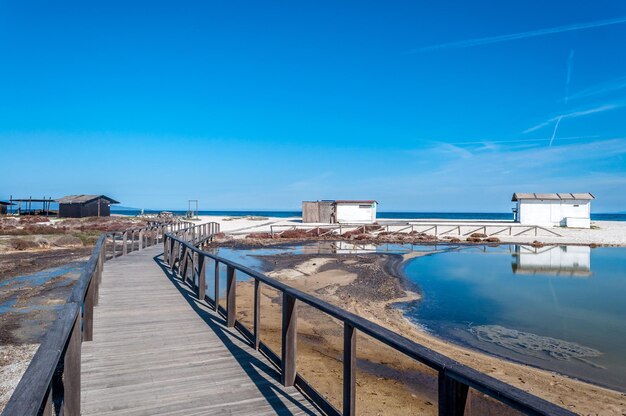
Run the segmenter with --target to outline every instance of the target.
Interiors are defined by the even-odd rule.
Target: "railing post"
[[[197,256],[195,252],[190,250],[191,273],[190,279],[191,278],[192,287],[194,287],[196,283],[196,271],[200,269],[199,268],[197,269],[198,265],[196,260]]]
[[[254,283],[254,301],[253,324],[253,328],[254,346],[255,350],[259,350],[260,338],[260,285],[260,281],[255,278]]]
[[[179,265],[179,273],[181,277],[182,282],[184,283],[186,282],[186,278],[188,267],[188,258],[187,247],[183,245],[182,254],[182,267],[180,267],[180,262]]]
[[[94,277],[92,276],[91,280],[86,293],[84,301],[83,334],[82,332],[82,337],[84,341],[92,341],[93,337],[93,315],[94,305],[95,287],[96,283]]]
[[[81,411],[80,406],[81,388],[81,317],[79,311],[77,316],[65,351],[64,358],[63,377],[62,375],[64,395],[62,414],[69,416],[79,416]]]
[[[236,275],[234,267],[227,265],[227,307],[227,327],[234,327],[235,323],[236,315]]]
[[[463,416],[468,392],[468,386],[448,376],[444,368],[444,370],[439,371],[438,382],[438,396],[439,416]]]
[[[214,289],[215,311],[218,312],[219,310],[219,302],[220,296],[219,292],[220,290],[219,277],[220,273],[219,268],[219,263],[216,259],[215,262],[215,268],[214,277],[215,277],[214,284]]]
[[[163,240],[163,251],[164,249],[163,256],[163,261],[167,264],[169,264],[169,261],[168,244],[165,238]]]
[[[206,260],[204,255],[199,254],[198,257],[199,264],[198,285],[198,298],[201,302],[204,300],[206,291]]]
[[[123,256],[127,255],[127,233],[125,230],[123,233],[123,243],[122,254]]]
[[[283,385],[287,387],[294,385],[296,373],[297,339],[297,299],[288,294],[283,291],[282,302],[282,312],[281,365],[282,369],[281,380]]]
[[[141,230],[140,228],[139,233],[138,250],[141,251],[143,250],[143,238],[144,232],[142,228]]]
[[[116,256],[116,233],[112,233],[112,258],[115,258]]]
[[[343,362],[343,416],[353,416],[357,413],[355,411],[356,393],[356,331],[354,327],[348,323],[344,323]]]
[[[177,254],[175,250],[176,244],[176,240],[172,239],[169,242],[170,246],[169,253],[169,260],[170,268],[173,273],[174,270],[174,265],[176,260]]]

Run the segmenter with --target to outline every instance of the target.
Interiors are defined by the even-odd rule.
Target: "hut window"
[[[371,208],[371,205],[359,205],[359,208]]]
[[[579,204],[575,204],[572,206],[576,207],[579,207]]]

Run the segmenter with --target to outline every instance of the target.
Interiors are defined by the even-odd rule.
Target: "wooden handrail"
[[[235,327],[249,340],[253,348],[261,350],[280,368],[282,383],[286,386],[295,385],[301,389],[328,414],[355,415],[355,369],[356,333],[358,331],[439,372],[439,415],[463,415],[469,387],[477,390],[517,410],[530,415],[575,415],[571,411],[489,376],[368,320],[249,268],[222,257],[204,251],[200,248],[214,236],[208,233],[192,242],[180,237],[189,233],[174,232],[164,234],[164,246],[166,260],[175,274],[182,271],[175,266],[183,260],[184,252],[195,253],[205,265],[207,257],[215,262],[215,294],[212,300],[206,293],[199,299],[213,302],[216,310],[225,314],[228,327]],[[297,302],[302,302],[344,323],[343,412],[335,408],[296,372],[297,342]],[[259,289],[260,282],[281,292],[283,300],[281,351],[280,359],[259,337],[260,322]],[[253,333],[236,319],[236,301],[237,271],[254,279],[255,288],[254,292]],[[227,266],[226,310],[219,306],[219,264]]]

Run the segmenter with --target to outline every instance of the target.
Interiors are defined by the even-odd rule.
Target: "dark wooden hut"
[[[59,205],[59,218],[77,218],[97,216],[98,217],[110,216],[110,205],[120,203],[113,199],[104,195],[72,195],[61,198],[56,201]]]
[[[0,215],[6,215],[8,206],[13,205],[12,203],[4,201],[0,201]]]

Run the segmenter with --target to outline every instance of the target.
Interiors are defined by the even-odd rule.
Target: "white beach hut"
[[[561,226],[577,228],[590,228],[590,201],[596,198],[590,193],[513,193],[512,201],[517,203],[513,210],[515,215],[515,221],[525,225],[554,226]]]
[[[377,201],[373,200],[336,200],[335,203],[336,221],[339,223],[359,223],[370,224],[376,222],[376,215]]]

